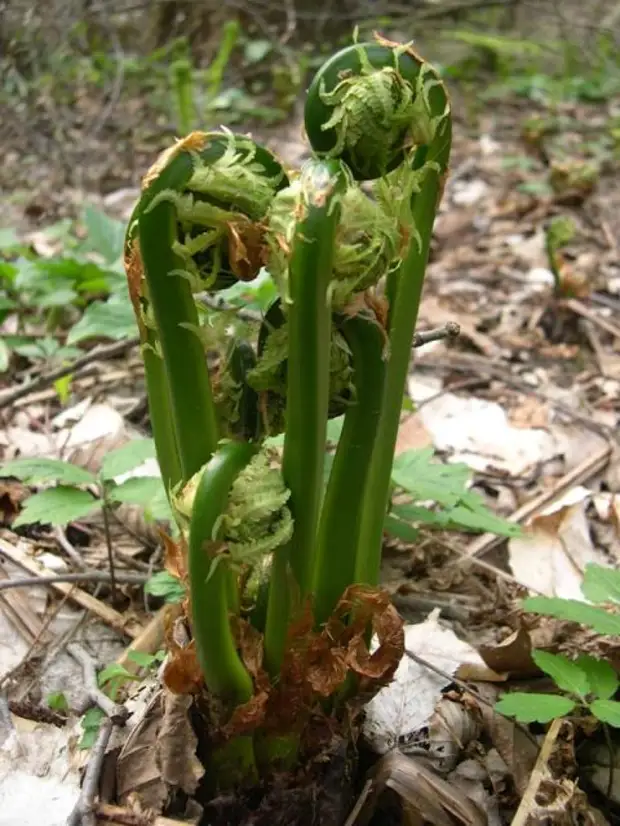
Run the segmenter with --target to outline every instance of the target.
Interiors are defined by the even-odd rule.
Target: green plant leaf
[[[448,511],[449,520],[457,525],[473,530],[483,532],[489,532],[508,537],[520,536],[523,532],[521,526],[511,522],[495,514],[487,508],[482,497],[474,491],[465,491],[458,505]]]
[[[149,668],[154,665],[160,663],[165,657],[165,652],[161,651],[154,654],[138,650],[129,650],[127,653],[127,657],[130,661],[135,663],[142,668]]]
[[[162,598],[168,603],[178,603],[183,601],[186,596],[186,591],[180,580],[166,571],[160,571],[152,576],[146,583],[144,587],[144,593],[154,596]]]
[[[102,721],[105,717],[105,713],[98,707],[94,707],[87,710],[80,721],[83,731],[82,736],[78,744],[78,748],[82,750],[89,749],[95,744]]]
[[[146,460],[155,457],[155,447],[153,439],[135,439],[119,448],[112,451],[105,456],[102,463],[101,472],[102,479],[111,480],[128,472],[143,464]]]
[[[172,515],[162,480],[158,477],[135,477],[128,479],[121,484],[110,489],[108,496],[111,500],[121,503],[140,505],[145,508],[145,517],[160,521],[168,521],[172,519]]]
[[[590,692],[598,698],[608,700],[615,694],[619,684],[618,675],[610,663],[604,660],[589,655],[583,654],[576,659],[576,663],[587,675],[590,688]]]
[[[67,344],[72,345],[91,338],[105,338],[115,340],[132,337],[137,334],[137,326],[132,306],[128,299],[121,295],[115,295],[106,301],[97,301],[90,304],[86,309],[82,317],[71,329],[67,337]]]
[[[3,373],[7,371],[10,361],[10,352],[9,348],[4,339],[0,338],[0,373]]]
[[[38,457],[11,460],[0,465],[0,478],[9,476],[13,476],[21,481],[29,483],[38,483],[57,482],[69,485],[82,485],[96,483],[96,477],[88,471],[82,468],[65,461]]]
[[[568,621],[578,623],[592,628],[600,634],[620,636],[620,616],[612,614],[600,608],[575,600],[545,597],[531,597],[524,600],[523,607],[525,611],[554,617]]]
[[[118,679],[125,680],[134,680],[138,679],[135,675],[131,674],[123,665],[113,662],[100,671],[97,678],[99,687],[103,687],[112,680]]]
[[[0,251],[10,250],[20,246],[21,243],[17,235],[13,229],[9,228],[2,228],[0,231]]]
[[[470,477],[470,471],[466,464],[444,464],[433,461],[434,453],[433,447],[417,450],[411,450],[401,453],[394,461],[392,471],[392,480],[394,484],[409,492],[418,501],[431,500],[447,508],[452,508],[456,506],[464,495],[466,484]]]
[[[563,655],[554,654],[540,650],[532,650],[532,658],[538,667],[552,678],[558,687],[565,691],[578,696],[582,699],[589,693],[590,685],[587,674],[577,663]]]
[[[122,256],[125,231],[124,223],[113,218],[91,206],[87,206],[84,211],[83,219],[88,233],[86,245],[88,249],[101,255],[107,263],[114,263]]]
[[[594,603],[601,603],[612,602],[620,605],[620,570],[601,566],[589,562],[585,567],[582,588],[582,592],[587,599]]]
[[[27,499],[24,507],[12,525],[16,527],[37,523],[62,526],[86,516],[101,507],[101,502],[86,491],[71,487],[57,486],[33,495]]]
[[[411,543],[415,542],[419,537],[419,531],[410,524],[400,520],[391,515],[387,515],[385,522],[385,531],[391,535],[404,542]]]
[[[620,702],[607,699],[596,699],[589,706],[590,711],[597,719],[614,727],[620,728]]]
[[[552,695],[537,693],[514,692],[503,696],[495,705],[495,710],[502,715],[515,717],[519,721],[525,723],[537,722],[546,723],[571,712],[575,707],[576,703],[569,698],[559,695]]]
[[[57,691],[49,694],[46,698],[47,705],[50,709],[61,712],[69,711],[69,704],[65,694],[61,691]]]

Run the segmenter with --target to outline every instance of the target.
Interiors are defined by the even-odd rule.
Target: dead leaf
[[[168,661],[164,667],[163,674],[163,681],[167,688],[175,694],[193,694],[199,691],[203,685],[203,677],[197,657],[194,639],[188,645],[182,648],[178,648],[170,653]]]
[[[488,667],[496,672],[504,674],[508,677],[519,678],[525,678],[533,676],[539,672],[531,657],[532,643],[528,630],[522,626],[501,642],[495,645],[480,645],[477,649]]]
[[[244,221],[239,220],[235,222],[231,221],[227,223],[228,237],[228,250],[229,264],[233,273],[242,281],[251,281],[256,278],[260,270],[267,262],[268,253],[264,238],[264,228],[261,224],[252,222],[248,220]]]
[[[414,450],[431,446],[433,439],[425,427],[421,418],[418,414],[413,414],[403,420],[400,425],[395,450],[396,456],[407,450]]]
[[[191,723],[189,714],[193,698],[165,692],[163,699],[163,717],[156,741],[157,761],[161,771],[161,776],[169,791],[181,790],[189,795],[193,795],[204,772],[204,768],[196,755],[198,740]]]
[[[166,571],[184,583],[188,583],[187,558],[187,544],[185,539],[182,535],[178,541],[173,540],[167,533],[160,529],[158,533],[164,547],[164,567]]]
[[[583,601],[581,586],[585,565],[589,563],[607,564],[603,554],[594,547],[586,514],[586,507],[591,495],[587,488],[577,487],[572,489],[549,508],[532,518],[526,527],[525,535],[510,539],[508,545],[510,567],[519,584],[536,592],[548,596],[554,596]]]

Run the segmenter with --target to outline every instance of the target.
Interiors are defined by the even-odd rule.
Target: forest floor
[[[432,448],[443,462],[469,465],[474,486],[494,513],[526,526],[524,535],[511,539],[421,528],[415,545],[387,539],[382,580],[409,625],[417,656],[464,680],[492,703],[511,680],[545,690],[528,654],[532,647],[570,655],[583,652],[618,659],[611,642],[563,623],[521,614],[517,600],[528,592],[578,599],[584,568],[589,563],[617,566],[620,555],[620,463],[617,439],[620,415],[620,176],[618,160],[618,109],[613,100],[559,102],[550,107],[512,96],[488,102],[471,90],[454,94],[454,144],[450,175],[436,224],[418,330],[456,321],[460,327],[459,339],[432,343],[416,351],[408,386],[413,409],[404,415],[397,452]],[[49,788],[34,791],[32,776],[61,777],[54,767],[59,751],[89,727],[57,728],[66,708],[48,699],[62,694],[71,710],[92,706],[94,666],[109,663],[153,676],[163,635],[161,608],[136,585],[119,583],[117,592],[91,582],[81,588],[55,583],[49,589],[0,589],[0,678],[22,746],[30,755],[10,783],[44,800]],[[44,231],[62,218],[79,219],[86,204],[126,222],[138,191],[139,178],[171,136],[137,100],[123,100],[101,117],[102,103],[85,99],[69,113],[44,100],[28,117],[27,133],[16,120],[3,138],[4,164],[0,170],[3,224],[42,259],[58,256],[60,243]],[[574,754],[588,733],[587,724],[536,730],[534,734],[555,753],[560,765],[542,766],[515,724],[490,713],[481,699],[475,733],[468,742],[462,718],[447,728],[461,746],[449,768],[449,782],[483,811],[489,824],[539,822],[566,823],[560,808],[591,823],[614,822],[620,799],[609,785],[600,752],[589,757],[587,778]],[[107,451],[149,431],[138,350],[129,346],[76,372],[65,404],[53,386],[41,386],[0,409],[0,455],[5,459],[70,446],[70,460],[97,472]],[[53,530],[12,528],[26,494],[23,484],[0,479],[0,577],[39,576],[75,570],[106,571],[111,530],[117,572],[147,577],[162,566],[156,535],[137,507],[127,506],[110,528],[98,517]],[[251,130],[292,166],[308,155],[298,118],[287,124]],[[140,766],[126,763],[126,783],[118,797],[123,806],[160,771],[156,765]],[[78,794],[80,759],[74,757],[69,774],[53,788],[59,814]],[[4,382],[10,391],[39,370],[23,358],[12,361]],[[557,218],[570,219],[570,236],[553,256],[548,249],[549,228]],[[438,734],[427,717],[416,726],[445,745],[446,727]],[[128,637],[143,657],[126,657]],[[461,681],[452,687],[451,700],[465,696]],[[0,770],[0,803],[9,797]],[[428,689],[436,700],[446,681]],[[15,807],[14,823],[30,823]],[[457,650],[456,637],[467,645],[466,655]],[[34,735],[33,718],[46,732]],[[90,722],[96,736],[100,718]],[[439,642],[448,629],[456,635]]]

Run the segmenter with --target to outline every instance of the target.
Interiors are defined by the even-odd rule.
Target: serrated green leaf
[[[0,478],[11,476],[28,483],[37,483],[58,482],[68,485],[79,485],[92,484],[96,482],[96,477],[88,471],[82,468],[65,461],[38,457],[11,460],[0,465]]]
[[[585,567],[584,573],[584,577],[581,590],[585,597],[592,602],[597,603],[613,602],[620,605],[620,570],[600,566],[589,562]]]
[[[88,234],[86,247],[102,256],[107,263],[115,263],[122,255],[125,230],[124,223],[113,218],[91,206],[86,206],[83,218]]]
[[[149,668],[154,664],[160,662],[159,657],[155,654],[150,654],[150,653],[138,650],[129,650],[127,653],[127,658],[142,668]]]
[[[419,531],[410,524],[400,520],[389,514],[384,521],[384,530],[389,534],[407,543],[415,542],[419,537]]]
[[[155,477],[136,477],[128,479],[121,484],[111,488],[108,495],[111,500],[121,503],[139,505],[145,508],[145,517],[160,521],[170,521],[172,516],[162,479]]]
[[[83,518],[101,507],[101,502],[86,491],[71,487],[57,486],[33,495],[27,499],[21,512],[12,524],[16,527],[37,523],[62,526],[78,519]]]
[[[554,654],[540,650],[532,650],[532,658],[537,666],[552,678],[558,687],[563,690],[576,695],[583,699],[588,694],[590,686],[587,674],[577,663],[563,655]]]
[[[576,703],[568,697],[536,693],[515,692],[504,696],[495,704],[495,710],[505,716],[511,716],[524,723],[538,722],[545,723],[570,713],[575,707]]]
[[[407,491],[418,501],[431,500],[447,508],[453,508],[458,504],[465,492],[465,486],[470,477],[470,470],[465,464],[458,464],[448,465],[433,461],[434,453],[433,447],[417,450],[411,450],[401,453],[394,461],[392,471],[392,480],[395,485]]]
[[[609,699],[614,695],[618,687],[619,683],[618,675],[610,663],[605,660],[599,659],[590,655],[582,654],[575,660],[579,666],[587,675],[590,688],[590,693],[601,699]]]
[[[600,608],[575,600],[545,597],[531,597],[524,600],[523,607],[525,611],[550,616],[590,627],[599,633],[605,635],[613,635],[620,636],[620,616],[612,614]]]
[[[473,491],[465,491],[462,496],[458,505],[448,511],[448,515],[451,522],[457,525],[473,530],[483,532],[489,532],[508,537],[520,536],[523,531],[520,526],[498,516],[488,509],[480,495]]]
[[[152,576],[146,583],[144,587],[144,593],[163,598],[168,603],[178,603],[183,601],[187,595],[184,587],[180,580],[166,571],[160,571]]]
[[[119,448],[112,451],[105,456],[102,463],[101,472],[102,479],[111,480],[128,472],[143,464],[146,460],[155,457],[155,447],[153,439],[143,438],[145,439],[136,439]]]
[[[607,699],[596,699],[589,706],[590,711],[597,719],[614,727],[620,728],[620,702]]]
[[[445,526],[448,522],[448,515],[444,510],[434,511],[423,506],[409,503],[400,503],[392,505],[391,514],[402,521],[410,522],[415,524],[419,523],[441,527]]]
[[[113,662],[100,671],[97,678],[99,687],[103,687],[113,679],[132,680],[138,679],[133,675],[121,664]]]
[[[67,306],[73,303],[77,297],[77,293],[69,287],[62,287],[55,290],[41,294],[33,300],[33,304],[42,309]]]
[[[91,338],[105,338],[115,340],[132,337],[137,334],[137,326],[134,313],[131,304],[128,300],[122,300],[117,296],[112,296],[108,301],[95,301],[88,306],[81,318],[69,332],[66,343],[72,345]]]

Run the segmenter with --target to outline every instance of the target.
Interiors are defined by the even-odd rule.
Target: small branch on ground
[[[412,347],[417,348],[433,342],[445,339],[454,339],[458,337],[460,333],[460,326],[455,322],[451,321],[442,326],[426,331],[420,332],[415,334]]]
[[[84,686],[88,694],[88,701],[87,708],[94,705],[101,709],[114,724],[123,725],[130,713],[125,706],[116,703],[100,690],[97,680],[97,663],[79,643],[71,642],[66,647],[67,651],[82,668],[84,677]],[[82,713],[87,709],[82,709]]]
[[[89,762],[85,774],[79,798],[67,821],[67,826],[96,826],[95,801],[98,791],[99,782],[106,751],[114,725],[112,719],[107,719],[102,722],[97,739],[91,751]]]
[[[0,581],[0,591],[13,588],[37,586],[59,583],[82,582],[100,582],[107,583],[112,581],[111,573],[99,571],[85,571],[81,573],[71,573],[55,575],[24,577]],[[148,576],[136,573],[115,573],[115,583],[122,584],[142,585],[147,581]]]
[[[112,344],[94,348],[93,350],[77,359],[70,364],[47,371],[15,388],[11,388],[0,393],[0,409],[9,406],[19,399],[52,384],[57,380],[78,370],[96,361],[108,359],[121,355],[139,344],[139,337],[133,337]]]

